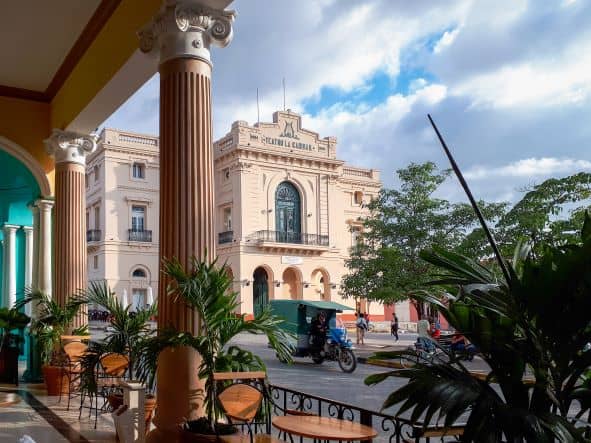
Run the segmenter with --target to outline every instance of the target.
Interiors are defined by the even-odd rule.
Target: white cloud
[[[558,174],[568,174],[583,171],[581,170],[591,171],[591,161],[563,158],[544,157],[542,158],[531,158],[519,160],[503,166],[497,167],[475,166],[471,168],[464,174],[466,178],[475,180],[488,179],[494,177],[533,177],[550,176]]]
[[[226,49],[213,49],[213,102],[214,138],[226,134],[234,120],[257,121],[256,88],[260,91],[260,120],[269,122],[272,112],[282,108],[283,96],[280,79],[287,77],[287,107],[301,113],[313,98],[325,98],[323,87],[346,93],[347,103],[327,103],[315,116],[303,115],[303,126],[318,131],[321,136],[338,136],[338,157],[357,165],[381,169],[386,186],[393,185],[393,171],[413,162],[431,160],[446,165],[438,143],[425,117],[431,112],[463,168],[475,174],[473,180],[478,195],[492,200],[511,195],[531,177],[542,178],[540,170],[560,174],[563,170],[555,164],[541,164],[540,160],[553,159],[563,165],[565,174],[591,159],[588,148],[591,137],[591,68],[591,2],[533,2],[525,0],[497,0],[491,3],[466,0],[403,2],[388,0],[301,0],[236,0],[232,7],[238,11],[234,40]],[[123,129],[158,133],[157,80],[147,85],[110,120],[108,124]],[[400,71],[413,77],[417,71],[427,74],[411,82],[406,95],[380,92],[379,97],[389,97],[379,104],[361,103],[364,91],[372,90],[371,78],[378,72],[389,74],[392,85],[405,83],[398,76]],[[445,31],[433,51],[424,43]],[[477,178],[491,170],[504,180]],[[538,161],[534,167],[518,164],[523,158]],[[569,170],[564,159],[573,162]],[[531,176],[517,171],[531,171]]]
[[[588,101],[591,93],[591,45],[577,46],[561,56],[545,60],[520,63],[515,65],[502,67],[495,71],[476,76],[461,83],[452,89],[452,94],[463,95],[471,98],[473,105],[478,106],[491,106],[497,108],[542,106],[548,107],[582,103]]]
[[[438,54],[444,50],[444,49],[452,44],[460,32],[460,28],[459,27],[450,31],[446,31],[435,45],[433,51],[436,54]]]

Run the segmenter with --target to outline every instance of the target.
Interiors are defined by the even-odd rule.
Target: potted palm
[[[129,365],[127,369],[127,378],[133,380],[138,379],[148,386],[148,393],[145,404],[146,423],[150,422],[156,403],[155,397],[152,393],[154,382],[154,374],[155,368],[151,369],[145,365],[141,375],[136,369],[136,365],[142,358],[140,351],[143,347],[142,342],[150,337],[153,332],[149,323],[150,319],[156,315],[157,311],[156,304],[131,311],[130,306],[124,306],[105,281],[94,281],[89,283],[88,288],[80,292],[79,297],[86,302],[100,306],[109,313],[111,318],[109,332],[101,343],[93,343],[82,363],[83,370],[82,383],[82,389],[93,395],[96,395],[95,371],[96,365],[101,357],[109,353],[117,353],[126,355],[129,359]],[[108,402],[114,410],[123,403],[123,394],[117,390],[108,395]]]
[[[168,347],[181,346],[191,346],[201,355],[201,363],[199,369],[199,377],[205,380],[204,402],[206,417],[185,423],[181,432],[184,441],[192,441],[215,440],[217,435],[235,431],[217,423],[222,415],[216,399],[216,388],[213,376],[215,372],[266,370],[261,359],[251,352],[231,343],[232,339],[241,333],[262,334],[266,335],[270,345],[284,361],[292,362],[289,344],[290,335],[279,327],[283,320],[276,317],[267,309],[254,319],[247,321],[244,315],[236,314],[240,304],[237,293],[231,290],[232,280],[227,273],[226,268],[218,266],[216,261],[210,263],[193,258],[190,269],[185,269],[178,260],[165,260],[163,264],[163,272],[170,282],[168,289],[169,296],[180,302],[184,303],[199,315],[201,328],[199,336],[169,329],[160,331],[159,335],[145,342],[142,351],[145,357],[142,361],[140,371],[145,368],[151,370],[156,366],[159,353]]]
[[[15,303],[15,308],[19,309],[29,303],[33,305],[32,311],[36,313],[35,318],[31,321],[30,333],[35,338],[41,358],[43,376],[48,395],[57,395],[68,392],[69,385],[63,369],[66,359],[61,347],[61,336],[68,332],[72,335],[88,335],[88,327],[84,326],[71,330],[71,325],[80,309],[86,302],[78,297],[70,297],[63,308],[47,294],[36,290],[27,294],[25,298]]]
[[[588,419],[591,408],[591,392],[589,380],[591,369],[591,252],[591,217],[587,213],[580,243],[555,247],[545,246],[535,258],[527,248],[519,248],[511,265],[507,265],[509,278],[497,280],[493,272],[477,262],[454,252],[438,249],[422,252],[422,258],[441,269],[440,279],[432,283],[444,290],[437,295],[435,289],[414,296],[435,306],[453,327],[464,334],[478,349],[491,371],[484,380],[474,377],[466,366],[450,357],[449,361],[439,360],[433,364],[418,362],[414,367],[371,376],[366,379],[367,384],[379,383],[391,376],[407,378],[410,382],[388,396],[382,407],[388,408],[401,403],[397,416],[411,411],[411,421],[416,423],[420,420],[425,426],[435,417],[446,427],[452,426],[461,415],[468,415],[461,441],[560,442],[587,441],[590,424]],[[405,351],[395,353],[381,353],[380,358],[405,358]]]
[[[4,307],[0,309],[0,382],[18,384],[18,362],[19,350],[22,339],[22,330],[29,324],[30,320],[28,316],[14,308]]]

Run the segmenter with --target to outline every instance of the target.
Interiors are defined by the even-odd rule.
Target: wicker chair
[[[77,341],[73,341],[63,346],[63,350],[67,358],[67,362],[64,368],[64,374],[66,375],[68,382],[68,400],[67,409],[69,412],[71,399],[75,396],[80,395],[79,389],[79,383],[83,370],[81,363],[81,360],[88,348],[87,344]],[[61,400],[61,393],[64,389],[60,389],[60,402]]]
[[[263,402],[268,402],[265,372],[225,372],[213,374],[216,385],[224,383],[233,382],[229,386],[225,387],[217,396],[219,402],[222,407],[229,422],[243,425],[247,427],[249,433],[230,436],[224,436],[220,439],[227,443],[283,443],[283,441],[275,438],[271,435],[270,416],[265,424],[265,434],[257,434],[255,421],[258,412],[262,406],[269,409],[269,403],[265,406]],[[268,409],[265,413],[270,414]]]

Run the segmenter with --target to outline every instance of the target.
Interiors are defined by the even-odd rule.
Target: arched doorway
[[[302,239],[301,232],[301,200],[299,192],[293,184],[286,180],[278,185],[275,196],[276,229],[276,241],[287,243],[301,243]]]
[[[10,307],[16,299],[24,297],[24,288],[32,285],[33,237],[33,216],[29,204],[40,197],[41,192],[35,176],[19,158],[10,154],[0,144],[0,237],[2,244],[0,274],[2,301],[1,305]]]
[[[148,269],[141,265],[137,265],[132,268],[131,275],[131,292],[132,296],[131,300],[132,304],[131,310],[136,312],[142,309],[145,309],[148,304],[153,304],[153,300],[149,300],[149,291],[150,277]]]
[[[328,273],[323,269],[317,269],[312,272],[311,277],[311,281],[315,291],[318,296],[320,300],[330,301],[331,297],[330,278]]]
[[[259,267],[255,269],[253,276],[253,313],[256,318],[264,309],[267,305],[269,300],[269,279],[267,271],[263,267]]]
[[[283,283],[283,299],[301,299],[301,279],[299,274],[296,269],[290,267],[285,270],[282,277]]]

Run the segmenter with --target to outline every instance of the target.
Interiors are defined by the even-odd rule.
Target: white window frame
[[[135,180],[146,180],[146,165],[144,162],[138,161],[133,161],[131,165],[131,178]],[[136,170],[140,172],[140,176],[135,176]]]
[[[131,206],[131,210],[130,229],[135,232],[142,232],[147,230],[147,205],[137,204],[132,204]],[[134,208],[142,208],[143,210],[143,218],[142,229],[134,229]]]
[[[93,207],[94,225],[94,229],[96,230],[101,229],[100,216],[100,211],[101,213],[100,206],[101,205],[97,205]]]
[[[222,219],[223,227],[224,231],[232,231],[233,229],[232,212],[232,206],[224,206],[222,209]],[[229,212],[229,216],[227,220],[226,218],[226,213]]]

